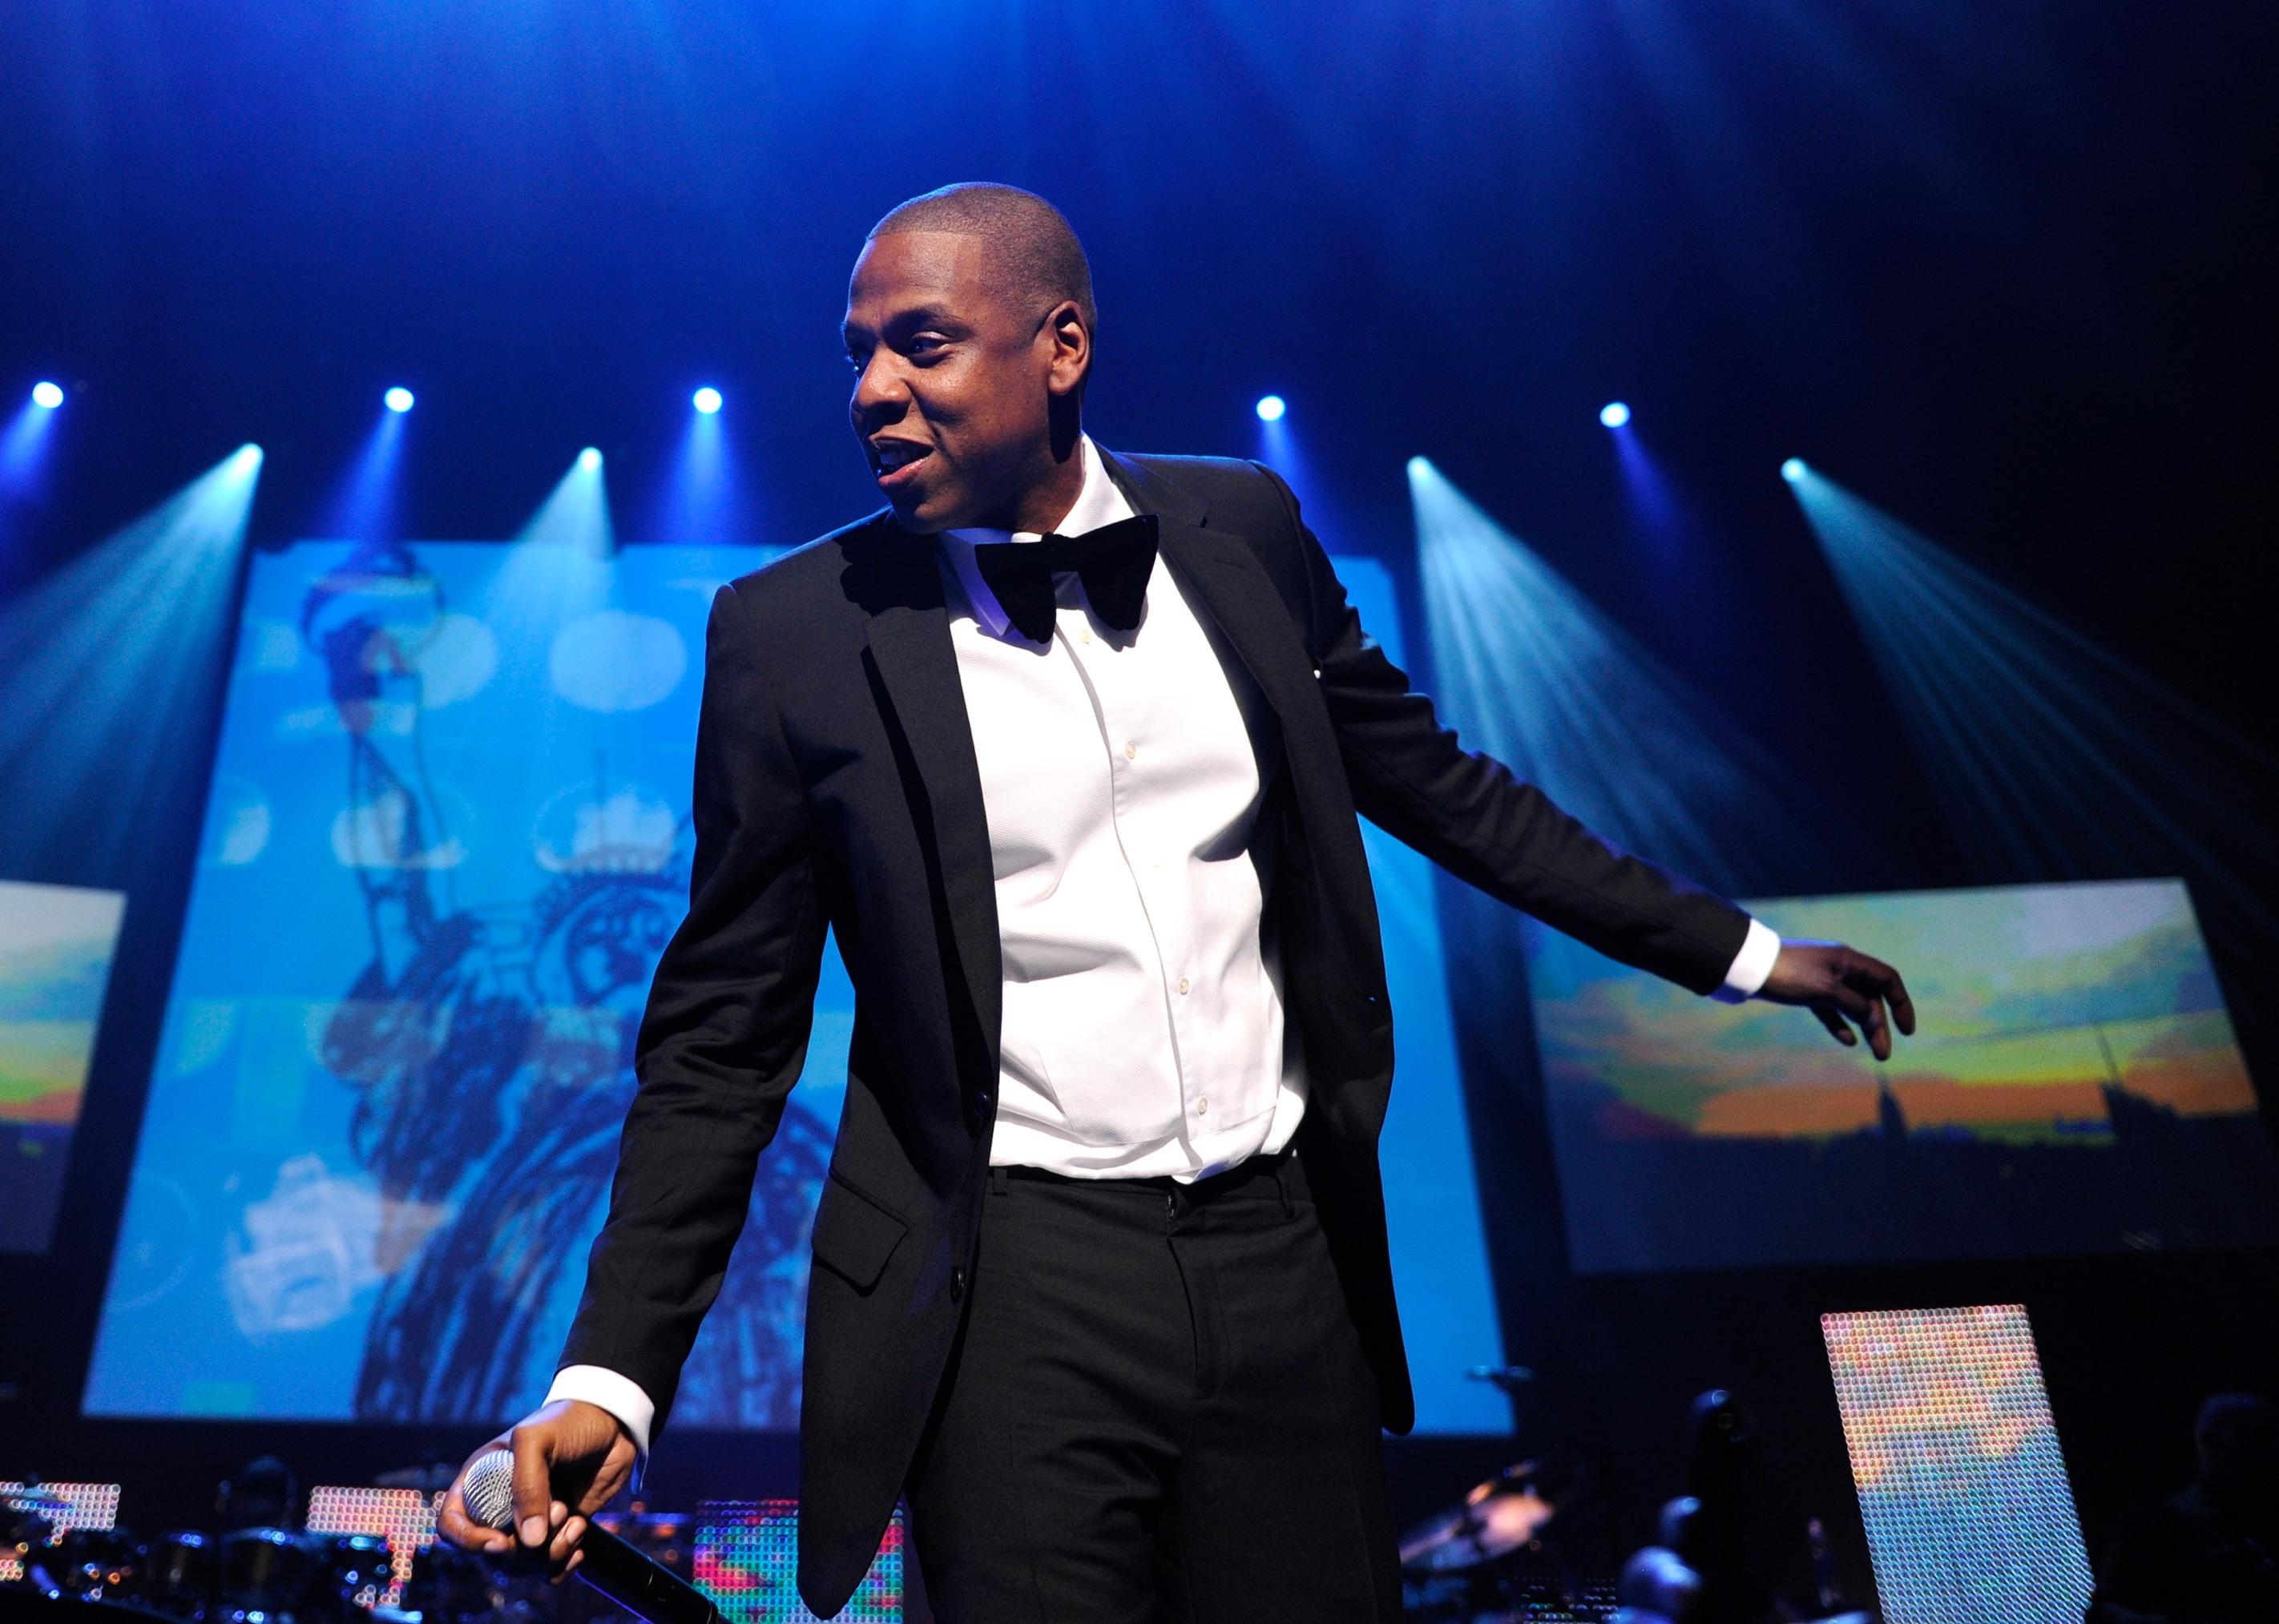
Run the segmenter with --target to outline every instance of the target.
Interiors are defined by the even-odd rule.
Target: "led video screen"
[[[90,1414],[495,1422],[542,1396],[576,1305],[633,1085],[631,1047],[656,959],[687,906],[690,775],[707,611],[717,584],[763,562],[757,548],[633,547],[604,558],[549,543],[303,544],[253,558],[199,860],[83,1406]],[[1370,831],[1404,1069],[1386,1148],[1396,1256],[1418,1352],[1421,1423],[1431,1430],[1497,1430],[1508,1423],[1501,1398],[1462,1373],[1500,1359],[1427,869],[1421,859]],[[679,1390],[675,1425],[788,1429],[796,1422],[808,1229],[842,1099],[854,994],[834,953],[827,957],[807,1068],[761,1169],[744,1235]],[[1389,575],[1366,561],[1339,561],[1361,612],[1398,647]]]
[[[70,1145],[81,1115],[85,1089],[127,899],[122,892],[80,887],[0,881],[0,1252],[46,1252],[54,1233]]]
[[[1921,1022],[1886,1064],[1833,1043],[1809,1012],[1762,1002],[1730,1007],[1620,966],[1547,931],[1531,933],[1528,966],[1571,1260],[1583,1273],[2267,1244],[2279,1237],[2279,1183],[2251,1083],[2183,884],[2148,879],[1776,900],[1748,905],[1783,935],[1846,940],[1900,967]]]
[[[1825,1314],[1822,1330],[1885,1624],[2077,1624],[2091,1595],[2092,1576],[2026,1309],[2014,1305]]]

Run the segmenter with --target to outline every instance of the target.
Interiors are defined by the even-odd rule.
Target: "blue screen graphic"
[[[687,905],[690,770],[708,608],[716,585],[764,562],[754,547],[638,547],[605,558],[549,543],[305,544],[253,560],[197,871],[83,1405],[91,1415],[493,1422],[542,1397],[576,1304],[633,1085],[632,1044],[656,961]],[[1384,1147],[1394,1248],[1425,1430],[1503,1430],[1503,1400],[1461,1373],[1500,1356],[1426,863],[1370,829],[1402,1064]],[[807,1068],[756,1183],[749,1223],[687,1367],[674,1413],[679,1425],[788,1429],[796,1423],[807,1232],[842,1099],[854,995],[834,953],[827,955]],[[1364,622],[1400,657],[1391,578],[1367,560],[1339,563]]]

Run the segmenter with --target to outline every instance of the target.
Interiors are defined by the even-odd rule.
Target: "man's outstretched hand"
[[[1784,941],[1771,972],[1756,996],[1771,1001],[1810,1007],[1836,1038],[1849,1046],[1859,1041],[1851,1022],[1865,1032],[1871,1051],[1878,1061],[1888,1060],[1891,1051],[1891,1027],[1910,1036],[1915,1030],[1915,1010],[1898,972],[1889,965],[1839,943],[1792,939]]]
[[[638,1458],[637,1447],[616,1417],[595,1405],[565,1398],[547,1404],[471,1455],[449,1491],[438,1517],[439,1531],[458,1546],[491,1555],[541,1553],[557,1583],[583,1559],[578,1546],[592,1513],[602,1508],[629,1481]],[[482,1527],[470,1517],[463,1493],[467,1473],[476,1459],[495,1448],[508,1448],[513,1455],[514,1534]]]

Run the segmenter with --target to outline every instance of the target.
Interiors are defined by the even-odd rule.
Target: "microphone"
[[[577,1547],[585,1553],[575,1575],[622,1609],[650,1624],[726,1624],[721,1614],[701,1591],[611,1532],[590,1521]],[[468,1470],[463,1492],[471,1521],[496,1530],[513,1533],[512,1458],[511,1451],[499,1447],[480,1456]]]

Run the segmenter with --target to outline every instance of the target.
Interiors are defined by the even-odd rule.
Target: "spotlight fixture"
[[[384,403],[389,411],[399,414],[406,413],[411,410],[415,402],[415,397],[411,390],[399,386],[388,388],[383,395]]]
[[[1801,482],[1808,471],[1807,466],[1802,459],[1792,456],[1784,461],[1780,468],[1781,477],[1789,483],[1795,484]]]
[[[1626,403],[1617,401],[1604,405],[1599,414],[1599,419],[1604,426],[1609,429],[1620,429],[1630,422],[1631,415],[1631,410]]]
[[[1279,395],[1269,395],[1259,398],[1255,409],[1257,417],[1262,421],[1270,423],[1281,420],[1285,416],[1286,403]]]
[[[61,406],[65,398],[62,387],[52,381],[42,380],[35,383],[32,391],[32,401],[39,407],[52,410]]]
[[[695,390],[691,402],[697,412],[707,415],[716,414],[721,410],[724,402],[722,394],[716,388],[706,387]]]
[[[579,452],[577,458],[577,464],[582,471],[592,471],[599,470],[602,462],[602,455],[597,448],[587,447]]]

